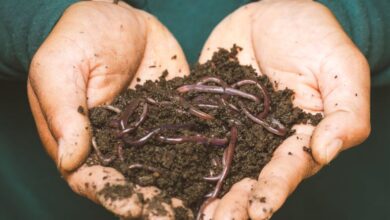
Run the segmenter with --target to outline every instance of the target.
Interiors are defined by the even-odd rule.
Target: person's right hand
[[[126,198],[113,201],[98,193],[108,184],[113,185],[123,185],[127,183],[123,175],[114,169],[100,166],[93,166],[89,167],[83,164],[90,152],[91,136],[91,127],[88,117],[88,109],[110,102],[122,91],[137,84],[135,78],[140,78],[142,83],[148,79],[157,79],[163,70],[167,69],[170,77],[187,74],[189,70],[183,52],[174,38],[164,26],[149,14],[133,8],[122,2],[117,5],[110,2],[76,2],[66,10],[50,34],[33,57],[28,78],[28,90],[29,100],[41,139],[48,153],[57,164],[60,171],[74,191],[100,204],[117,215],[124,218],[169,219],[175,218],[171,207],[180,205],[180,200],[173,200],[172,204],[162,203],[168,212],[160,217],[147,202],[149,198],[159,193],[157,189],[150,187],[146,188],[136,187],[135,192]],[[143,194],[143,199],[137,195]],[[170,59],[175,55],[177,59]]]

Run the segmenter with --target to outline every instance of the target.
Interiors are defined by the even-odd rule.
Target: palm
[[[199,62],[203,62],[211,57],[213,51],[217,48],[230,48],[234,43],[244,48],[238,55],[239,61],[243,64],[252,65],[261,74],[267,75],[278,89],[290,88],[295,92],[293,103],[307,112],[324,114],[325,118],[316,128],[309,125],[295,125],[296,133],[284,141],[274,154],[272,160],[262,171],[257,182],[245,180],[235,186],[241,190],[233,190],[226,196],[207,210],[207,216],[217,220],[228,216],[235,219],[267,219],[282,205],[289,194],[294,190],[301,180],[314,174],[325,164],[334,158],[340,150],[356,145],[367,137],[369,130],[369,73],[367,63],[360,53],[328,10],[316,3],[309,1],[282,1],[274,0],[250,4],[241,8],[229,16],[216,27],[206,44]],[[351,128],[347,126],[362,118],[364,123]],[[303,150],[303,146],[310,146],[313,154],[309,154]],[[239,209],[235,208],[235,203],[243,204]],[[266,198],[267,203],[261,202],[259,198]],[[243,199],[242,194],[249,195]]]
[[[170,78],[177,74],[188,74],[188,67],[181,49],[171,34],[153,17],[141,11],[132,8],[122,2],[118,5],[102,2],[81,2],[69,7],[35,55],[30,68],[28,84],[29,97],[31,106],[41,138],[49,154],[57,163],[58,167],[74,191],[100,203],[115,214],[126,218],[130,216],[137,217],[154,215],[152,210],[148,210],[148,204],[143,204],[136,194],[113,202],[98,194],[107,185],[123,185],[127,183],[123,175],[114,169],[97,166],[81,166],[90,152],[91,135],[89,119],[86,115],[89,108],[108,103],[123,90],[136,84],[136,77],[144,81],[150,79],[157,79],[161,72],[166,69],[171,72]],[[152,187],[143,188],[139,187],[135,191],[144,195],[145,199],[151,198],[159,191]],[[169,204],[163,203],[169,213],[173,216],[173,211]],[[178,200],[174,200],[172,206],[182,206]],[[176,55],[176,60],[170,60],[172,55]],[[160,41],[164,41],[164,46],[159,45]],[[157,68],[148,68],[153,64]],[[173,53],[170,57],[166,52]]]

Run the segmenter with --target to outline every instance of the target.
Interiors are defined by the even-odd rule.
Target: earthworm
[[[118,157],[120,161],[124,162],[125,159],[124,158],[123,146],[123,142],[119,142],[121,143],[118,143],[117,147],[117,151]]]
[[[197,220],[203,219],[203,214],[204,210],[210,203],[216,199],[222,187],[223,182],[226,178],[231,166],[238,136],[238,132],[236,127],[232,127],[231,130],[230,135],[230,139],[228,147],[225,149],[223,162],[224,160],[224,165],[223,170],[221,174],[215,178],[219,177],[218,181],[214,190],[209,196],[209,198],[205,200],[198,211]],[[211,180],[215,181],[214,178],[209,177],[211,182]]]
[[[198,109],[192,106],[190,106],[189,111],[189,113],[202,119],[207,120],[213,120],[214,118],[215,117]]]
[[[148,97],[144,99],[150,104],[155,105],[167,105],[172,104],[171,102],[167,101],[163,101],[159,102],[152,98]]]
[[[223,171],[222,171],[220,179],[218,181],[214,191],[212,195],[212,197],[217,197],[221,189],[223,182],[226,178],[230,169],[232,162],[236,145],[238,137],[238,132],[236,127],[232,127],[231,130],[230,135],[231,135],[228,147],[225,149],[224,154],[223,165],[224,163]]]
[[[198,104],[196,105],[201,108],[205,108],[216,109],[220,107],[218,105],[208,104]]]
[[[287,131],[286,127],[278,121],[275,119],[270,119],[272,120],[272,124],[271,125],[265,121],[259,118],[258,118],[249,112],[244,106],[242,102],[239,102],[241,107],[241,108],[246,116],[254,122],[261,125],[262,126],[267,130],[272,133],[276,135],[282,136],[286,135]],[[273,125],[276,125],[276,127],[271,126]]]
[[[129,126],[123,129],[118,135],[118,137],[122,137],[124,134],[129,133],[135,130],[146,118],[148,111],[148,105],[145,101],[143,105],[143,110],[137,122],[134,123],[134,125]]]
[[[202,85],[209,82],[213,82],[218,84],[222,86],[225,90],[228,86],[226,82],[225,82],[221,79],[217,77],[205,77],[200,80],[200,81],[195,84],[198,85]],[[232,104],[227,102],[226,100],[227,96],[227,94],[223,94],[222,98],[221,96],[221,101],[224,106],[227,106],[234,110],[234,111],[238,112],[239,110],[236,106]]]
[[[144,136],[137,140],[132,140],[128,137],[123,138],[123,141],[128,144],[132,146],[141,146],[145,144],[148,140],[158,133],[163,130],[175,130],[186,127],[191,127],[195,124],[189,123],[187,124],[171,124],[163,125],[157,128],[156,128],[149,132]]]
[[[161,174],[161,171],[158,169],[151,166],[143,165],[145,164],[136,163],[131,165],[127,168],[130,169],[144,169],[149,171],[156,172]]]
[[[114,112],[119,114],[120,112],[121,114],[121,109],[118,108],[111,105],[103,105],[105,106],[101,106],[106,109]]]
[[[217,77],[203,77],[203,78],[199,80],[196,84],[197,85],[202,85],[209,82],[213,82],[218,84],[225,88],[228,87],[227,83],[221,79]]]
[[[196,85],[185,85],[178,88],[177,87],[177,91],[180,93],[185,93],[191,91],[207,93],[224,94],[232,96],[238,96],[247,99],[257,102],[260,100],[255,96],[251,94],[229,87],[223,88],[225,87],[217,86],[198,85],[194,84]]]
[[[220,173],[218,176],[213,176],[203,177],[203,179],[207,181],[214,182],[220,180],[222,176]]]
[[[250,84],[254,84],[255,86],[259,88],[263,95],[263,100],[264,108],[262,112],[257,115],[257,118],[263,119],[266,118],[269,112],[270,106],[270,98],[265,86],[253,80],[247,79],[246,80],[242,80],[231,85],[232,88],[240,87],[244,85]]]
[[[209,138],[204,136],[198,135],[194,135],[196,136],[184,136],[172,137],[158,136],[157,139],[162,142],[170,144],[178,144],[188,142],[198,143],[202,144],[218,146],[225,146],[227,143],[229,141],[225,138]]]
[[[109,164],[115,159],[115,155],[113,155],[110,157],[105,157],[102,153],[98,147],[96,142],[96,138],[94,137],[92,137],[92,145],[97,155],[97,156],[103,165],[105,166]]]
[[[186,101],[183,97],[177,96],[176,96],[172,98],[182,104],[184,107],[188,107],[189,113],[202,119],[207,120],[213,120],[214,118],[215,117],[202,111],[198,109]]]
[[[132,101],[125,107],[125,108],[120,117],[120,125],[122,130],[126,129],[128,122],[129,117],[132,115],[138,106],[140,102],[140,99],[136,99]]]
[[[123,138],[123,141],[128,144],[132,146],[143,146],[149,139],[155,135],[160,132],[161,128],[157,128],[148,133],[144,136],[137,140],[131,140],[128,138]]]

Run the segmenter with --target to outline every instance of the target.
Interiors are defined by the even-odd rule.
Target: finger
[[[147,23],[147,41],[144,56],[136,74],[129,86],[133,89],[136,84],[143,84],[147,80],[157,80],[166,69],[168,72],[167,79],[169,79],[180,76],[189,75],[189,67],[184,54],[180,46],[174,37],[165,26],[160,23],[154,16],[142,11],[138,11]]]
[[[34,56],[30,68],[29,79],[31,86],[35,93],[44,117],[52,134],[58,145],[57,154],[57,163],[59,168],[68,171],[73,170],[81,165],[89,153],[90,147],[90,129],[85,129],[90,127],[87,112],[89,105],[99,104],[114,97],[128,81],[121,76],[130,77],[127,71],[134,67],[137,60],[142,54],[134,51],[141,51],[137,47],[127,50],[112,48],[107,44],[124,41],[120,36],[133,36],[127,34],[119,33],[120,26],[117,31],[106,38],[105,34],[97,34],[91,37],[92,33],[87,30],[93,29],[82,26],[93,17],[97,17],[104,28],[109,25],[109,20],[129,17],[122,14],[130,14],[128,9],[99,2],[82,2],[73,5],[66,11],[51,33]],[[116,55],[124,57],[133,50],[133,58],[128,60],[124,59],[115,59],[110,65],[103,63],[99,57],[108,56],[105,51],[114,51]],[[126,74],[109,74],[119,72],[114,67],[124,66],[124,63],[115,63],[116,60],[120,60],[130,65],[120,70],[126,71]],[[109,13],[103,14],[105,7],[116,7],[119,16],[113,16]],[[123,22],[126,27],[138,22]],[[130,43],[140,37],[134,36],[130,40]],[[103,85],[115,85],[105,87]],[[102,46],[97,48],[96,44]]]
[[[369,68],[366,60],[357,49],[349,47],[339,49],[326,60],[319,76],[319,86],[324,103],[324,112],[325,116],[315,130],[311,143],[313,150],[313,156],[320,164],[326,164],[336,157],[339,152],[360,143],[366,139],[370,132],[370,89]]]
[[[59,169],[72,170],[80,166],[89,153],[90,135],[89,124],[88,118],[86,117],[87,111],[85,91],[85,85],[79,68],[75,68],[64,60],[63,63],[55,63],[55,60],[51,61],[47,59],[40,59],[38,54],[32,64],[30,70],[29,79],[32,89],[35,93],[48,127],[56,141],[58,145],[58,152],[57,161]],[[58,70],[61,70],[62,74],[57,74]]]
[[[55,161],[57,161],[57,145],[56,141],[51,133],[45,118],[40,107],[38,100],[34,92],[31,87],[30,81],[28,79],[27,84],[27,89],[29,102],[34,119],[37,127],[38,133],[43,144],[50,157]]]
[[[246,178],[235,184],[232,187],[229,191],[220,201],[213,216],[213,220],[229,220],[233,219],[238,220],[248,220],[248,210],[247,212],[248,204],[248,196],[251,191],[253,186],[256,182],[256,181],[252,179]]]
[[[297,186],[303,179],[316,173],[321,168],[314,161],[312,155],[303,147],[308,147],[313,127],[308,125],[299,125],[294,127],[296,130],[296,134],[288,138],[278,147],[269,163],[264,168],[260,174],[258,181],[254,186],[249,198],[249,208],[248,208],[250,219],[257,220],[262,220],[269,219],[275,211],[279,209],[285,201],[288,196],[294,191]]]
[[[136,218],[141,216],[143,206],[141,198],[138,195],[133,184],[128,184],[122,174],[112,168],[97,166],[83,166],[73,173],[66,177],[69,184],[73,191],[90,199],[102,205],[107,209],[120,217],[127,218],[131,217]],[[116,190],[109,191],[107,187],[116,188]]]
[[[199,60],[200,63],[204,63],[208,60],[210,60],[214,52],[221,48],[229,50],[235,44],[243,49],[236,55],[241,65],[251,65],[256,71],[256,72],[260,73],[255,56],[252,43],[251,36],[251,15],[256,9],[256,4],[249,4],[242,7],[224,19],[212,32],[210,36],[207,40],[202,50]]]
[[[154,198],[153,200],[145,205],[142,216],[142,219],[149,220],[173,220],[175,219],[175,215],[173,210],[171,206],[162,200],[163,199]]]
[[[172,206],[175,210],[175,213],[177,213],[179,209],[180,210],[186,212],[187,218],[185,219],[194,219],[194,215],[192,211],[186,207],[185,206],[182,200],[180,200],[176,198],[172,198],[171,201]],[[182,219],[184,217],[183,215]]]
[[[204,210],[204,212],[203,213],[199,213],[198,216],[197,220],[213,220],[213,216],[219,204],[220,200],[221,199],[215,199],[215,200],[208,204]]]

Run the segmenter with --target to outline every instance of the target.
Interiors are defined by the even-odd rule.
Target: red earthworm
[[[177,96],[176,96],[172,98],[175,100],[176,100],[181,103],[184,107],[188,107],[189,113],[202,119],[207,120],[213,120],[214,118],[215,117],[202,111],[198,109],[186,101],[183,97]]]
[[[120,126],[120,120],[118,119],[112,119],[112,120],[108,122],[108,126],[112,128],[117,128],[117,130]]]
[[[123,141],[129,145],[134,146],[141,146],[145,144],[148,140],[159,132],[160,132],[161,128],[157,128],[148,133],[144,136],[137,140],[131,140],[127,137],[123,138]]]
[[[151,166],[143,165],[145,164],[136,163],[131,165],[127,168],[130,169],[144,169],[149,171],[156,172],[161,174],[161,171],[158,169]]]
[[[194,135],[196,136],[184,136],[172,137],[158,136],[157,139],[162,142],[170,144],[178,144],[187,142],[191,142],[208,145],[220,146],[224,146],[227,144],[228,140],[225,138],[209,138],[204,136],[198,135]]]
[[[218,105],[208,104],[198,104],[196,105],[201,108],[205,108],[216,109],[220,107]]]
[[[222,176],[220,173],[218,176],[211,176],[203,177],[203,179],[207,181],[214,182],[220,180]]]
[[[245,92],[229,87],[224,88],[220,86],[216,86],[198,85],[185,85],[178,88],[177,87],[177,91],[180,93],[185,93],[191,91],[208,93],[223,94],[229,95],[232,96],[237,96],[251,100],[257,102],[260,100],[255,96]]]
[[[128,122],[129,117],[132,115],[138,106],[140,102],[140,99],[136,99],[132,101],[125,107],[125,108],[120,117],[120,125],[122,130],[126,129]]]
[[[190,114],[191,114],[205,120],[213,120],[214,118],[215,117],[198,109],[192,106],[189,109]]]
[[[198,212],[197,219],[198,220],[203,219],[203,214],[204,210],[210,203],[216,199],[222,187],[223,182],[226,178],[231,166],[238,136],[238,132],[236,127],[232,127],[231,130],[230,135],[230,139],[228,147],[225,149],[224,156],[225,166],[224,164],[223,170],[218,181],[214,190],[208,199],[205,200]]]
[[[171,102],[167,101],[163,101],[159,102],[152,98],[148,97],[144,99],[150,104],[155,105],[165,105],[172,104]]]
[[[94,137],[92,137],[92,145],[95,151],[97,156],[103,165],[105,166],[109,164],[116,158],[115,155],[113,155],[110,157],[105,157],[102,153],[98,147],[96,142],[96,138]]]
[[[195,84],[198,85],[202,85],[209,82],[213,82],[218,84],[222,86],[225,90],[228,86],[226,82],[225,82],[221,79],[217,77],[205,77],[200,80],[200,81]],[[234,111],[238,112],[239,110],[236,106],[232,104],[227,102],[226,100],[227,96],[227,94],[223,94],[222,98],[221,96],[221,101],[224,106],[227,106],[234,110]]]
[[[145,144],[148,140],[158,133],[163,130],[176,130],[180,128],[189,127],[191,127],[195,125],[191,123],[187,123],[189,124],[173,124],[163,125],[157,128],[156,128],[149,132],[144,136],[137,140],[132,140],[128,137],[125,137],[124,136],[123,141],[129,145],[134,146],[141,146]]]
[[[120,161],[124,162],[125,159],[124,158],[123,146],[123,142],[119,142],[121,143],[118,143],[117,147],[117,151],[118,157]]]
[[[276,135],[282,136],[286,135],[287,131],[286,127],[280,123],[280,122],[275,119],[272,119],[272,123],[271,125],[267,122],[263,120],[258,118],[249,112],[244,106],[242,102],[238,102],[240,103],[240,106],[246,116],[254,122],[261,125],[262,126],[267,130],[272,133]],[[275,127],[271,126],[273,125],[277,126]]]
[[[114,112],[119,114],[120,112],[121,114],[121,109],[118,108],[111,105],[103,105],[105,106],[101,106],[106,109]]]
[[[242,80],[231,85],[232,88],[240,87],[244,85],[253,84],[262,92],[263,96],[263,102],[264,106],[263,107],[263,111],[257,115],[257,118],[263,119],[266,118],[269,112],[270,108],[270,97],[264,85],[261,84],[253,80],[245,79],[247,80]]]
[[[118,137],[121,137],[125,134],[129,133],[133,131],[137,128],[138,128],[141,123],[146,119],[148,111],[148,105],[145,101],[143,105],[143,110],[137,122],[134,123],[134,124],[127,127],[122,130],[118,135]]]
[[[225,88],[228,87],[227,83],[221,79],[217,77],[203,77],[203,78],[199,80],[196,84],[197,85],[202,85],[209,82],[213,82],[218,84]]]
[[[216,187],[212,195],[214,197],[218,196],[219,193],[221,189],[223,182],[226,178],[230,169],[232,162],[236,145],[238,137],[238,132],[236,127],[232,127],[231,130],[230,135],[231,135],[228,147],[225,149],[223,163],[224,161],[224,165],[223,170],[221,174],[221,177],[217,183]]]

